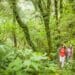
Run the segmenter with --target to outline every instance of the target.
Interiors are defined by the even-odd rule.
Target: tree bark
[[[48,54],[49,55],[52,49],[51,37],[50,32],[51,32],[50,29],[49,25],[50,19],[50,9],[51,1],[49,0],[47,0],[47,6],[43,6],[47,8],[45,9],[44,9],[42,4],[42,0],[38,0],[37,3],[37,7],[39,8],[41,16],[42,16],[45,27],[46,34],[48,43],[48,48],[49,48],[47,52]]]
[[[55,12],[56,24],[58,28],[58,0],[54,0],[55,8]]]
[[[16,35],[15,31],[12,31],[13,38],[14,46],[15,47],[17,47],[17,42]]]
[[[16,34],[16,28],[15,30],[16,25],[15,27],[16,23],[15,15],[13,14],[13,25],[15,25],[11,28],[13,29],[12,32],[13,37],[14,47],[17,47],[17,41]],[[13,12],[14,13],[14,9]]]
[[[20,17],[17,11],[16,2],[16,0],[13,0],[12,2],[13,8],[12,6],[13,10],[13,14],[14,14],[17,21],[19,25],[23,30],[25,35],[25,37],[28,43],[33,50],[36,51],[36,47],[35,46],[31,40],[28,27],[27,26],[27,25],[22,22]]]
[[[63,8],[63,0],[60,0],[60,18],[62,18]]]

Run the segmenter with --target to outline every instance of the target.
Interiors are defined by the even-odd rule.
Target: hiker
[[[65,63],[66,55],[66,49],[65,45],[61,45],[63,46],[59,49],[59,60],[61,68],[63,68]]]
[[[71,44],[67,49],[67,58],[68,62],[70,60],[72,60],[73,53],[73,49]]]

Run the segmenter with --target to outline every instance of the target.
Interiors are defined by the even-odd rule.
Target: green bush
[[[0,48],[0,75],[65,75],[63,74],[68,75],[73,75],[75,74],[74,70],[75,72],[75,61],[70,62],[70,61],[66,63],[64,68],[62,69],[58,66],[55,60],[52,60],[48,59],[48,58],[45,54],[38,52],[33,52],[32,50],[28,49],[22,50],[16,49],[12,47],[5,45],[1,45]]]
[[[62,68],[61,74],[64,75],[64,74],[67,75],[74,75],[75,73],[75,61],[73,60],[74,61],[70,60],[72,61],[68,61],[63,69]]]
[[[52,61],[49,60],[47,56],[42,53],[38,52],[33,52],[33,51],[29,49],[21,50],[15,49],[11,47],[8,47],[8,50],[2,58],[1,56],[2,61],[1,59],[0,64],[1,62],[0,67],[0,74],[3,75],[51,75],[49,74],[54,75],[56,75],[58,72],[58,68],[57,64],[56,64]],[[5,47],[7,46],[3,46],[3,49],[6,50]]]

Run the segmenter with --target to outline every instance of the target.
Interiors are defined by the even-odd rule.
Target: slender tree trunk
[[[60,0],[60,20],[62,18],[63,8],[63,0]]]
[[[13,13],[13,25],[15,25],[11,28],[14,29],[12,31],[13,37],[14,47],[17,47],[17,43],[16,32],[15,28],[16,26],[16,20],[14,15]],[[14,13],[14,9],[13,12]]]
[[[59,6],[60,6],[58,11],[58,0],[54,0],[55,8],[55,13],[56,23],[57,27],[59,27],[59,23],[61,18],[62,18],[63,8],[63,0],[60,0],[59,3],[60,3]],[[58,17],[60,14],[60,18]],[[59,33],[60,33],[59,29],[58,32]],[[57,13],[60,12],[59,14]]]
[[[54,0],[55,8],[55,15],[57,28],[58,28],[58,0]]]
[[[40,12],[43,19],[45,27],[46,35],[47,36],[48,46],[49,48],[47,52],[48,54],[49,55],[52,49],[52,43],[51,43],[50,27],[49,27],[49,22],[50,22],[50,5],[51,5],[51,1],[50,0],[47,0],[47,6],[46,9],[43,9],[43,6],[42,6],[42,1],[40,0],[38,2],[37,4],[38,4],[38,7],[40,9]],[[45,10],[46,10],[46,11]],[[44,11],[45,11],[45,12]]]
[[[60,29],[59,28],[60,24],[59,26],[60,18],[59,19],[60,12],[59,14],[60,10],[59,8],[58,10],[58,5],[59,1],[58,0],[54,0],[54,2],[55,8],[54,6],[55,10],[55,16],[56,26],[57,34],[58,32],[57,40],[59,40],[58,44],[57,42],[57,48],[60,44],[60,39],[61,41],[60,34]]]
[[[46,17],[42,17],[44,18],[45,29],[47,38],[49,49],[48,54],[50,54],[52,50],[52,46],[51,37],[51,32],[50,34],[51,31],[49,26],[50,20],[50,9],[51,1],[49,0],[47,0],[47,13]]]
[[[20,17],[19,16],[18,11],[17,13],[16,1],[17,0],[13,0],[12,2],[13,8],[12,6],[13,10],[13,14],[14,14],[17,21],[19,25],[23,30],[25,35],[25,37],[28,43],[33,50],[36,51],[36,48],[31,40],[28,27],[27,26],[27,25],[22,22]]]
[[[13,38],[14,46],[15,47],[17,47],[17,42],[16,35],[15,31],[12,31]]]

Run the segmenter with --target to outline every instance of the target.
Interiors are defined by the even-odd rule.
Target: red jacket
[[[62,47],[60,50],[59,55],[63,57],[64,56],[66,56],[66,48]]]

